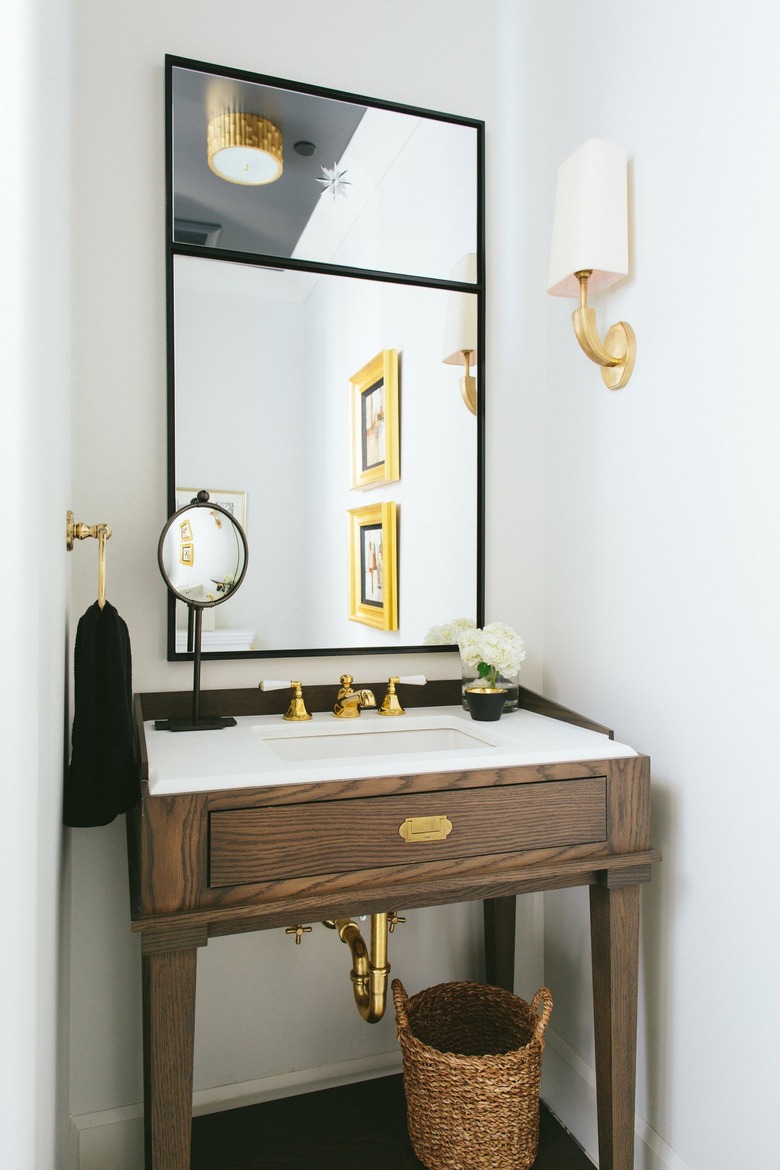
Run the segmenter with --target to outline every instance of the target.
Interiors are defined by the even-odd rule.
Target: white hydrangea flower
[[[482,659],[483,644],[482,639],[482,630],[475,628],[463,632],[459,640],[459,647],[463,663],[469,667],[476,668]]]
[[[518,672],[526,656],[525,644],[518,634],[510,627],[502,623],[490,623],[482,629],[488,654],[482,659],[489,665],[495,666],[502,675],[510,675]]]
[[[475,669],[493,685],[498,675],[511,676],[518,672],[526,654],[525,644],[518,634],[510,627],[502,623],[490,623],[482,629],[472,629],[464,631],[459,640],[459,646],[463,663],[468,667]]]
[[[439,626],[431,627],[424,638],[424,645],[457,645],[463,632],[475,628],[475,624],[472,620],[465,618],[458,618]]]

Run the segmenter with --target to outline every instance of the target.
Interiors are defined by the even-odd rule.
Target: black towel
[[[79,620],[74,652],[75,666],[74,717],[72,733],[72,755],[65,782],[63,823],[72,827],[105,826],[118,815],[132,808],[140,800],[140,781],[133,748],[131,653],[127,626],[114,607],[106,601],[102,611],[96,601]]]

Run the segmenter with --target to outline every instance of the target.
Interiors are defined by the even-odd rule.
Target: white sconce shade
[[[448,294],[444,338],[444,364],[465,366],[465,375],[460,381],[461,394],[468,409],[475,415],[477,408],[476,378],[471,374],[471,364],[476,361],[478,336],[477,294],[452,291]],[[472,284],[476,284],[477,272],[477,258],[475,253],[468,253],[455,265],[450,274],[451,280]]]
[[[580,297],[580,283],[574,273],[589,270],[589,292],[597,292],[628,274],[627,202],[627,161],[625,148],[614,143],[594,138],[587,141],[562,163],[558,172],[554,225],[547,290],[550,295]]]
[[[469,293],[452,292],[448,293],[444,338],[444,356],[442,360],[446,364],[465,365],[463,351],[470,351],[472,361],[476,359],[477,347],[477,295]],[[468,253],[455,265],[450,274],[452,280],[472,284],[476,283],[476,253]]]

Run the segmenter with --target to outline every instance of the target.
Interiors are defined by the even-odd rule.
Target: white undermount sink
[[[281,760],[306,762],[438,752],[465,752],[490,748],[506,742],[505,737],[479,725],[464,725],[462,721],[450,715],[408,716],[368,720],[335,721],[328,725],[291,723],[281,726],[256,728],[256,732],[274,755]]]

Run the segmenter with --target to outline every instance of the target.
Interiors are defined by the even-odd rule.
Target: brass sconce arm
[[[633,371],[636,355],[636,341],[633,329],[627,322],[618,322],[610,327],[602,344],[598,334],[595,310],[587,305],[587,284],[593,270],[584,270],[575,273],[580,285],[580,307],[573,312],[572,317],[575,333],[580,346],[587,356],[602,367],[602,380],[611,391],[625,387]]]
[[[476,377],[471,374],[471,363],[474,351],[469,349],[463,349],[461,352],[463,356],[465,371],[464,375],[460,380],[460,388],[463,401],[471,413],[476,415],[477,411],[477,390]]]

